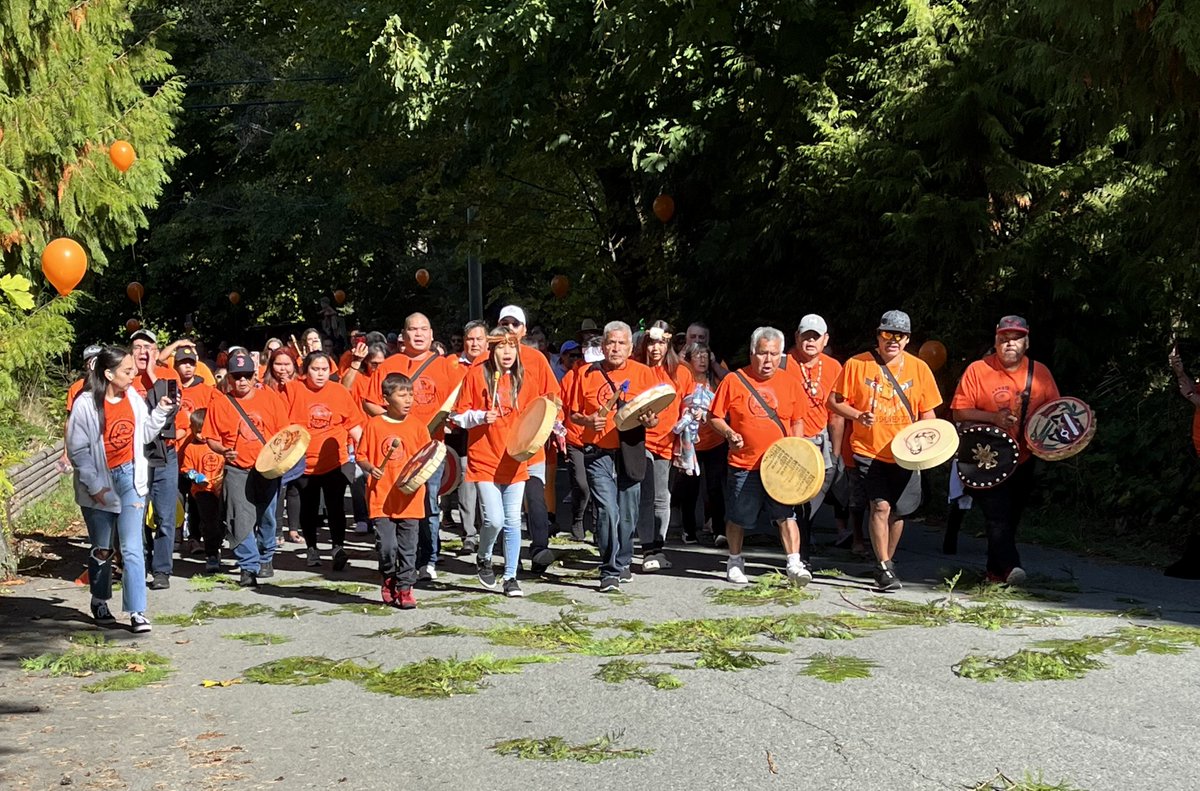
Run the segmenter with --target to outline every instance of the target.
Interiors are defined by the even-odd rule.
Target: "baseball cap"
[[[1007,315],[1000,319],[996,327],[996,332],[1019,332],[1027,335],[1030,332],[1028,323],[1023,317],[1015,315]]]
[[[526,318],[524,312],[521,308],[514,305],[507,305],[501,309],[499,316],[498,321],[502,321],[506,318],[512,318],[522,325],[526,325]]]
[[[238,352],[230,355],[226,368],[228,374],[251,373],[255,373],[256,367],[253,360],[247,352]]]
[[[137,340],[143,340],[157,345],[158,341],[155,334],[145,329],[138,329],[130,335],[129,342],[132,343]]]
[[[826,321],[820,316],[816,314],[806,314],[801,319],[798,326],[797,332],[801,334],[812,331],[824,336],[828,331],[828,327]]]
[[[559,349],[559,353],[562,354],[578,350],[581,348],[579,343],[574,340],[568,340],[561,345]]]
[[[907,313],[897,310],[891,310],[884,313],[880,321],[878,329],[887,331],[911,334],[911,320]]]
[[[175,352],[174,359],[175,363],[177,364],[181,362],[190,362],[194,363],[198,361],[198,357],[196,351],[190,347],[182,347]]]
[[[82,356],[85,362],[98,356],[103,351],[103,347],[96,344],[88,345],[83,351]]]

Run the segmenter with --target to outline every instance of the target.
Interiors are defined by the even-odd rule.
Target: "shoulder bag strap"
[[[910,416],[912,422],[917,422],[917,417],[906,395],[897,380],[879,354],[877,350],[872,349],[871,354],[882,370],[884,374],[890,382]]]
[[[225,393],[226,396],[259,441],[265,446],[267,441],[262,434],[249,418],[247,414],[243,409],[236,398],[231,393]]]
[[[782,423],[774,409],[768,404],[758,391],[754,388],[740,371],[733,372],[750,393],[757,401],[764,410],[768,416],[782,432],[785,438],[790,435]]]
[[[617,399],[617,408],[619,409],[624,406],[626,402],[621,396],[621,392],[617,385],[612,380],[604,369],[601,363],[593,363],[594,370],[599,371],[609,385]]]
[[[410,380],[415,384],[416,381],[429,365],[433,363],[437,359],[439,359],[439,355],[431,352],[430,355],[418,368],[410,377]]]
[[[1019,436],[1023,438],[1025,425],[1027,420],[1032,387],[1034,376],[1034,362],[1031,358],[1027,358],[1028,363],[1026,383],[1021,398],[1021,408]]]

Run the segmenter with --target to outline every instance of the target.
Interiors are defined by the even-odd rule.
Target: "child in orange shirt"
[[[411,380],[403,374],[391,373],[384,378],[381,388],[386,407],[385,413],[368,420],[356,450],[356,462],[367,476],[367,496],[369,517],[375,520],[379,551],[379,569],[382,576],[381,596],[384,603],[403,609],[413,609],[417,605],[412,589],[416,579],[416,562],[419,522],[425,515],[426,487],[407,495],[396,486],[397,480],[406,463],[431,441],[427,426],[418,419],[408,418],[414,403],[414,390]]]
[[[209,448],[203,436],[203,426],[208,411],[205,407],[192,412],[189,417],[190,434],[186,438],[180,463],[181,474],[191,481],[189,499],[192,506],[190,524],[200,528],[191,534],[199,533],[202,537],[206,559],[205,573],[217,573],[220,569],[220,551],[224,530],[219,516],[220,498],[224,475],[225,458]]]

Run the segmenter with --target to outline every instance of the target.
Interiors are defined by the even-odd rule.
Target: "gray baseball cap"
[[[911,334],[911,320],[907,313],[899,310],[891,310],[884,313],[880,321],[878,329],[887,331]]]
[[[825,320],[820,316],[816,314],[806,314],[801,319],[798,326],[797,332],[801,334],[812,331],[824,336],[828,331],[828,326]]]

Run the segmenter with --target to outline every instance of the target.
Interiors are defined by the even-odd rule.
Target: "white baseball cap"
[[[502,321],[506,318],[512,318],[522,325],[526,325],[526,318],[524,312],[520,307],[513,305],[507,305],[501,309],[497,322]]]
[[[814,314],[808,314],[802,317],[798,326],[797,332],[802,334],[811,331],[823,335],[828,332],[828,327],[826,322],[820,315]]]

